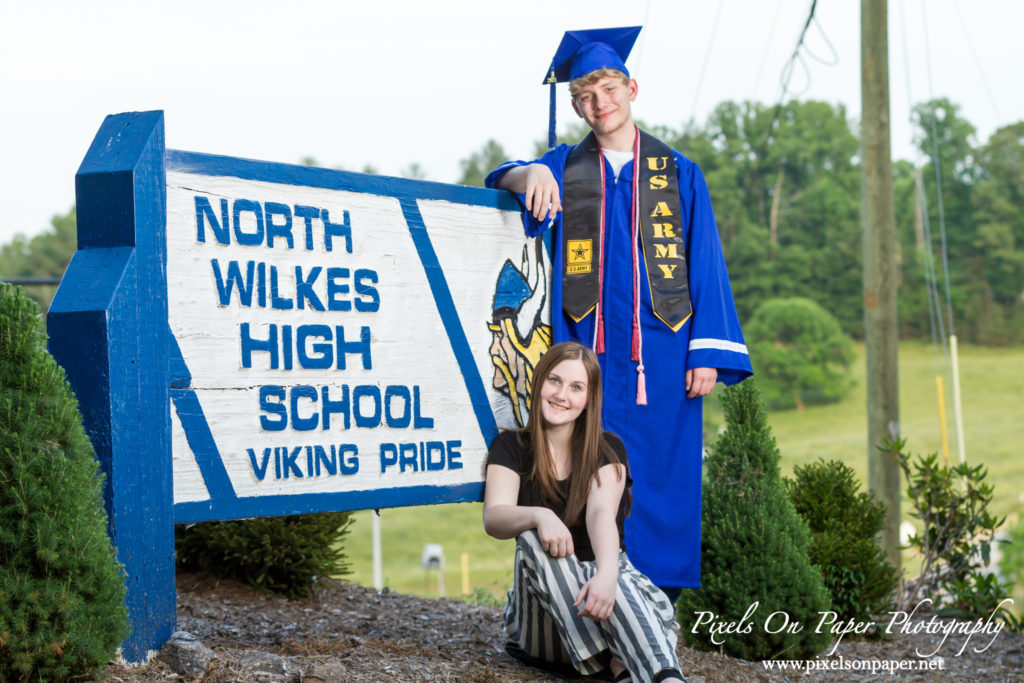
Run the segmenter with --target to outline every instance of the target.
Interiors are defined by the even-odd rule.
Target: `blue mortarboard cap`
[[[549,149],[555,146],[555,83],[570,81],[602,68],[616,69],[629,76],[625,62],[643,26],[626,27],[568,31],[564,34],[543,82],[551,85],[551,98],[549,120]]]
[[[549,70],[545,77],[544,83],[550,83],[553,74],[556,83],[569,81],[601,68],[615,68],[629,76],[625,63],[642,27],[628,27],[567,31],[557,49]]]

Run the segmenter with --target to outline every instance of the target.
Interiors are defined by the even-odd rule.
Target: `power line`
[[[804,51],[809,57],[822,64],[828,66],[835,66],[839,64],[839,56],[837,51],[825,32],[816,18],[814,18],[813,23],[825,44],[832,54],[831,58],[827,60],[818,56],[808,47],[804,45]]]
[[[722,0],[718,4],[709,40],[695,93],[689,121],[694,122],[697,104],[704,80],[715,39],[724,1]]]
[[[801,65],[807,78],[806,86],[800,91],[793,94],[796,98],[809,90],[812,82],[811,73],[804,56],[808,57],[821,64],[828,66],[838,65],[839,61],[838,53],[814,15],[816,0],[812,4],[808,18],[802,31],[793,54],[783,71],[782,82],[782,93],[779,100],[784,98],[787,94],[790,80],[797,63]],[[831,59],[827,60],[818,56],[809,48],[805,42],[809,29],[814,24],[832,55]]]
[[[637,73],[643,73],[642,69],[644,54],[644,50],[646,43],[646,33],[642,31],[637,43],[633,51],[634,59],[634,68]],[[649,24],[649,17],[653,0],[647,0],[646,6],[643,19],[641,26],[646,28]]]
[[[795,66],[798,61],[803,65],[808,77],[808,89],[810,85],[810,74],[800,54],[804,41],[815,14],[817,0],[812,0],[808,15],[797,41],[792,54],[783,69],[781,77],[781,91],[774,107],[763,143],[758,150],[758,157],[763,158],[772,141],[782,108],[785,97],[788,92],[789,84]]]
[[[817,0],[812,0],[808,15],[797,41],[792,54],[789,60],[783,68],[781,79],[781,92],[779,96],[779,104],[783,101],[786,96],[795,65],[799,60],[807,72],[806,65],[801,58],[801,48],[803,47],[806,36],[811,25],[814,20]],[[810,79],[808,70],[808,81]]]
[[[750,101],[756,101],[759,84],[767,58],[770,47],[773,41],[779,17],[781,12],[782,0],[778,0],[775,13],[769,31],[769,33],[758,69],[754,84],[753,93]]]
[[[936,272],[929,212],[921,169],[915,162],[915,208],[920,219],[921,241],[920,253],[928,314],[929,329],[940,405],[940,429],[943,436],[943,452],[948,461],[948,450],[945,439],[946,429],[946,415],[943,407],[947,402],[950,384],[942,381],[943,373],[942,360],[945,361],[947,377],[951,374],[950,357],[947,347],[947,341]],[[899,2],[907,105],[908,119],[913,126],[914,99],[912,93],[912,81],[908,48],[907,25],[905,13],[905,2]],[[916,154],[924,156],[919,149]]]
[[[936,113],[934,109],[930,118],[932,137],[933,159],[936,181],[937,205],[939,215],[941,252],[945,283],[945,288],[949,334],[955,334],[954,322],[951,301],[951,291],[943,197],[943,193],[936,121]],[[929,91],[929,100],[934,103],[934,96],[932,86],[932,72],[930,54],[930,43],[928,29],[926,3],[922,3],[922,15],[924,31],[926,59]]]
[[[930,219],[921,171],[917,170],[915,174],[915,198],[922,216],[922,257],[929,312],[929,323],[932,340],[933,350],[937,353],[936,335],[941,342],[942,356],[947,362],[947,371],[950,371],[944,319],[941,310],[941,297],[938,290],[938,281],[932,247],[933,239],[930,227]],[[938,361],[936,357],[936,371],[938,375]]]
[[[905,2],[901,1],[899,4],[900,14],[900,22],[902,38],[905,78],[905,83],[907,92],[908,106],[908,119],[913,124],[913,110],[914,102],[911,89],[912,82],[910,72],[907,33],[907,25],[904,12]]]
[[[932,105],[930,120],[933,164],[935,172],[937,203],[940,223],[941,251],[945,284],[946,304],[948,320],[949,348],[948,363],[953,385],[952,389],[953,399],[953,414],[959,454],[961,464],[965,459],[965,453],[959,380],[957,343],[951,299],[951,280],[948,255],[948,247],[945,224],[943,195],[936,118],[937,109],[932,88],[932,74],[926,5],[922,3],[922,17],[924,30],[926,62],[928,76],[929,98]]]
[[[954,0],[952,4],[956,12],[978,71],[982,82],[991,103],[997,121],[1002,121],[996,102],[977,53],[958,5],[956,1]]]

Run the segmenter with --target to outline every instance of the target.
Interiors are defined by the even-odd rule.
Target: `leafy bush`
[[[209,572],[218,576],[236,579],[263,591],[297,599],[310,597],[317,577],[331,577],[345,575],[351,572],[343,547],[343,538],[348,532],[352,520],[348,512],[328,512],[328,513],[204,523],[177,527],[175,531],[177,559],[182,568]]]
[[[1019,523],[1010,529],[1001,548],[1000,571],[1005,578],[1019,588],[1021,583],[1024,579],[1024,523]]]
[[[950,616],[964,619],[987,618],[991,615],[995,618],[1003,621],[1008,631],[1017,632],[1021,631],[1021,623],[1009,608],[1012,603],[1009,587],[1001,582],[996,574],[979,571],[973,571],[961,579],[953,579],[943,584],[949,598],[937,612],[943,616]]]
[[[840,400],[851,388],[850,368],[854,355],[852,343],[832,314],[813,301],[803,298],[782,298],[769,300],[760,306],[745,329],[745,336],[753,342],[748,344],[752,361],[757,368],[760,385],[769,406],[781,409],[796,407],[801,410],[806,403],[826,403]]]
[[[90,443],[82,427],[80,413],[62,370],[45,350],[38,307],[18,288],[0,283],[0,681],[55,680],[88,677],[109,660],[128,633],[127,614],[123,605],[124,589],[123,573],[107,533],[107,520],[102,501],[102,477]]]
[[[871,617],[887,610],[891,603],[890,597],[898,582],[898,572],[875,541],[875,536],[885,528],[885,506],[867,493],[860,491],[853,469],[841,462],[820,460],[814,464],[794,467],[794,479],[785,479],[785,485],[797,511],[807,523],[811,533],[810,560],[821,568],[825,585],[831,596],[833,609],[843,620],[870,621]]]
[[[920,520],[923,530],[909,538],[908,545],[922,555],[922,566],[919,578],[907,586],[900,601],[901,608],[910,608],[923,596],[932,598],[940,615],[985,618],[993,614],[1013,627],[1015,622],[1003,602],[1010,594],[987,569],[991,559],[991,547],[997,530],[1005,520],[992,515],[987,508],[993,497],[994,486],[984,482],[988,472],[981,464],[972,467],[965,462],[952,467],[939,464],[937,454],[915,457],[903,452],[905,439],[894,442],[886,441],[882,449],[896,458],[907,482],[907,494],[912,506],[912,516]]]
[[[702,588],[683,591],[679,604],[679,618],[688,646],[717,650],[748,660],[809,658],[823,649],[832,640],[827,628],[820,633],[809,625],[819,623],[819,612],[829,610],[830,600],[819,570],[808,560],[809,532],[785,491],[779,473],[779,453],[754,382],[749,379],[724,391],[722,399],[727,427],[707,457],[702,516]],[[701,613],[712,613],[716,621],[748,625],[738,633],[716,634]],[[783,615],[805,627],[794,633],[783,627]],[[781,613],[768,623],[770,614]]]

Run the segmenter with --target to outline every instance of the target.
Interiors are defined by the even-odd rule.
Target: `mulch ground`
[[[327,580],[310,601],[292,601],[265,595],[239,583],[202,574],[178,572],[178,629],[195,635],[217,655],[201,681],[213,683],[247,681],[341,681],[355,683],[387,681],[529,682],[560,680],[548,674],[525,666],[505,654],[500,609],[448,599],[434,600]],[[807,675],[800,671],[768,672],[763,664],[687,648],[681,643],[678,651],[683,672],[689,681],[706,682],[817,680],[856,681],[881,680],[944,681],[1024,681],[1024,635],[1002,632],[981,652],[990,639],[976,635],[957,657],[965,636],[953,634],[943,643],[943,633],[928,633],[923,628],[916,633],[898,633],[884,641],[842,640],[834,654],[820,658],[829,665],[847,668]],[[106,672],[108,680],[142,682],[181,680],[158,656],[143,666],[111,665]],[[244,665],[255,651],[281,656],[287,670],[282,674],[253,672]],[[931,671],[904,671],[894,678],[877,669],[886,662],[909,662],[915,665],[922,660],[930,663]],[[917,653],[937,653],[928,659]]]

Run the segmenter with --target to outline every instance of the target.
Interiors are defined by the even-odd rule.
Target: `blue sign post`
[[[109,116],[103,123],[76,176],[78,247],[49,310],[47,322],[51,353],[64,368],[78,398],[87,431],[106,476],[105,495],[111,538],[125,567],[127,587],[126,603],[132,630],[121,651],[126,661],[145,661],[148,650],[157,649],[175,629],[175,598],[168,364],[165,215],[164,126],[162,111]]]
[[[164,149],[163,112],[117,114],[106,118],[76,176],[79,246],[48,313],[51,352],[66,370],[103,470],[111,536],[125,567],[132,634],[123,646],[124,659],[137,663],[162,646],[175,627],[173,523],[479,500],[487,446],[499,428],[524,424],[532,368],[550,343],[547,248],[523,235],[518,205],[504,192]]]

